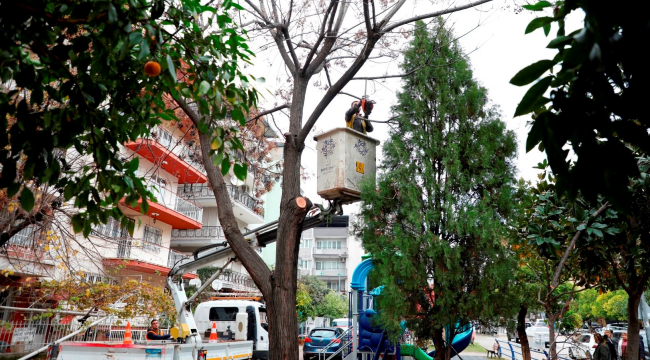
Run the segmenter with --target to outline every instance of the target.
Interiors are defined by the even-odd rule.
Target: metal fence
[[[231,199],[237,202],[261,216],[264,217],[264,211],[263,206],[260,206],[258,201],[247,192],[239,187],[231,185],[226,185],[228,193]],[[178,190],[181,196],[194,199],[214,199],[214,192],[207,184],[184,184],[183,186],[179,186]]]
[[[42,313],[17,311],[13,311],[10,321],[0,321],[0,353],[10,352],[16,354],[32,352],[56,341],[94,322],[100,318],[94,316],[87,319],[84,326],[78,320],[83,316],[58,314],[50,317],[44,317]],[[82,331],[66,341],[107,342],[105,341],[120,342],[124,340],[127,322],[131,323],[132,338],[134,342],[144,341],[150,322],[149,318],[120,319],[110,316],[99,323]],[[164,329],[162,333],[168,333],[168,329]]]
[[[520,344],[507,341],[500,341],[496,339],[495,340],[498,346],[498,354],[499,358],[504,357],[510,358],[512,360],[519,360],[523,359],[522,353],[522,349]],[[530,349],[531,360],[549,360],[549,353],[543,350]],[[571,359],[559,356],[555,356],[557,360],[569,360]]]

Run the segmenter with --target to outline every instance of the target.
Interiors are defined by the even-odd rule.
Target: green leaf
[[[26,211],[26,212],[30,212],[33,208],[34,207],[35,199],[33,194],[31,190],[27,187],[23,187],[23,189],[20,195],[20,202],[22,209]]]
[[[142,60],[146,58],[150,55],[150,51],[149,49],[148,42],[144,41],[140,44],[140,51],[138,55],[138,60]]]
[[[203,80],[200,84],[199,86],[198,93],[199,96],[202,96],[206,94],[210,88],[210,84],[207,81]]]
[[[72,217],[72,223],[74,232],[77,233],[81,232],[83,230],[85,221],[79,214],[77,214]]]
[[[593,228],[590,228],[595,235],[602,238],[603,236],[603,234],[601,230]]]
[[[166,58],[168,69],[172,78],[174,82],[177,82],[177,80],[175,68],[173,61],[170,55],[168,53],[166,57]]]
[[[525,34],[531,33],[535,30],[553,22],[555,18],[547,17],[540,17],[532,20],[528,25],[525,31]]]
[[[235,174],[236,177],[241,180],[245,180],[247,175],[247,172],[248,164],[243,164],[241,165],[237,163],[234,166],[233,170]]]
[[[230,162],[228,157],[227,157],[223,159],[221,165],[221,169],[222,175],[226,175],[230,169]]]
[[[511,84],[518,86],[523,86],[528,84],[536,80],[547,71],[553,67],[555,63],[551,60],[541,60],[526,67],[518,72],[510,81]]]
[[[580,224],[576,229],[579,231],[586,229],[586,225],[584,224]]]
[[[217,167],[221,166],[224,156],[224,154],[225,153],[221,152],[212,157],[214,158],[211,159],[213,160],[213,164]]]
[[[239,107],[235,107],[231,112],[232,119],[237,121],[241,124],[239,125],[245,126],[246,122],[246,120],[241,109]]]
[[[109,23],[113,23],[117,21],[118,19],[118,15],[115,6],[112,4],[114,3],[109,2],[108,9],[108,21]]]
[[[13,183],[9,185],[7,189],[7,196],[8,198],[12,198],[15,194],[17,194],[20,189],[21,185],[20,183]]]
[[[530,5],[529,4],[525,5],[522,5],[523,8],[532,11],[540,11],[544,9],[544,8],[551,7],[552,5],[550,2],[546,1],[539,1],[538,3]]]
[[[544,24],[543,28],[545,36],[548,36],[550,32],[551,28],[551,24],[550,23],[545,25]]]
[[[129,188],[132,189],[134,188],[134,186],[133,182],[131,178],[127,176],[125,176],[123,177],[124,181]]]
[[[223,142],[221,138],[217,136],[215,136],[212,140],[211,145],[211,149],[213,150],[217,150],[222,146]]]
[[[147,214],[149,209],[149,205],[146,199],[147,198],[143,198],[141,204],[140,203],[141,213],[143,214]]]
[[[533,111],[537,109],[542,105],[550,100],[543,98],[543,96],[550,84],[553,79],[553,76],[547,76],[539,81],[530,88],[524,96],[518,106],[515,113],[515,117],[526,114]]]
[[[159,18],[163,14],[165,9],[164,0],[155,0],[154,3],[151,13],[150,20],[154,20]]]

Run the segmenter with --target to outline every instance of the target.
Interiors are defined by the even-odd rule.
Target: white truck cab
[[[246,339],[240,340],[251,340],[254,342],[253,355],[253,359],[268,359],[269,343],[267,315],[265,305],[257,301],[233,298],[224,298],[222,299],[204,302],[198,305],[194,313],[194,317],[199,334],[207,341],[209,338],[214,321],[216,324],[217,335],[220,340],[235,340],[234,335],[236,331],[237,321],[237,314],[248,314],[248,321],[244,323],[247,329],[239,329],[246,334]]]

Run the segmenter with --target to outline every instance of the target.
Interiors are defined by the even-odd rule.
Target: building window
[[[327,288],[334,291],[341,291],[341,289],[345,289],[345,281],[343,280],[339,281],[329,281],[325,284],[327,284]],[[339,287],[340,285],[340,289]]]
[[[299,269],[311,269],[312,265],[312,260],[305,260],[299,259],[298,261],[298,265]]]
[[[317,249],[341,249],[342,247],[342,241],[332,240],[323,240],[321,241],[317,241]]]
[[[128,232],[127,227],[123,228],[120,227],[120,222],[109,216],[107,223],[105,224],[94,225],[92,229],[92,233],[97,236],[110,238],[112,239],[125,238],[129,238],[131,237]],[[134,221],[133,219],[129,219],[129,221]]]
[[[313,245],[313,239],[301,239],[300,246],[300,248],[311,248]]]
[[[316,270],[335,270],[342,269],[344,268],[344,264],[343,264],[338,261],[317,261],[316,264]]]
[[[144,231],[143,244],[143,249],[152,252],[159,253],[161,248],[162,240],[162,230],[149,225],[145,225]]]

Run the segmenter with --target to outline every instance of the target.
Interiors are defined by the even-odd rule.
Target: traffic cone
[[[124,337],[123,344],[133,344],[132,337],[131,327],[130,322],[127,322],[125,333]]]
[[[210,337],[209,339],[209,343],[214,343],[218,342],[217,334],[216,323],[217,322],[213,321],[213,325],[211,331]]]

